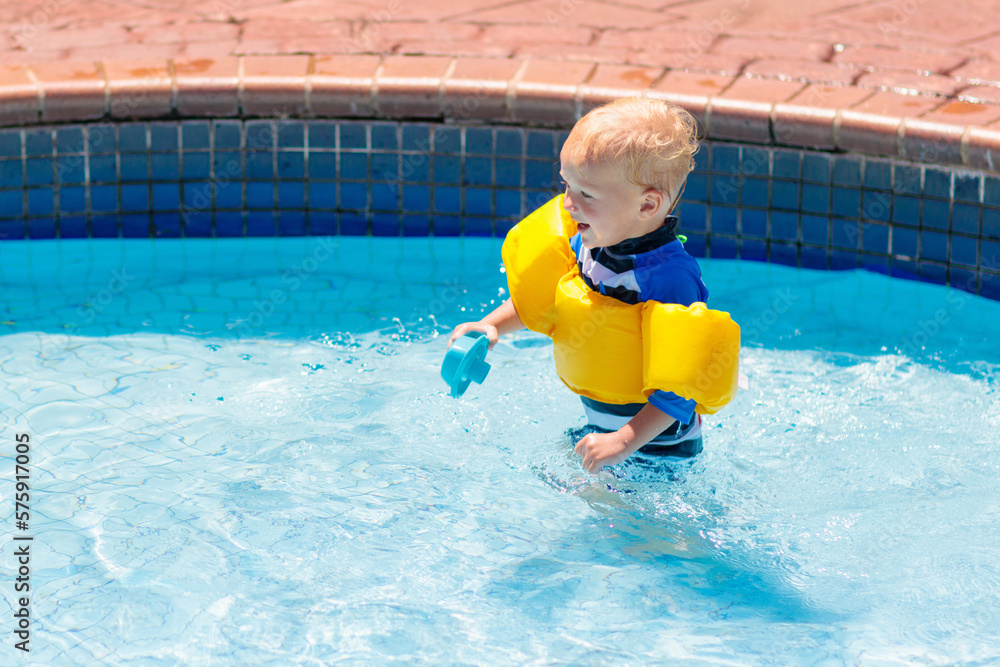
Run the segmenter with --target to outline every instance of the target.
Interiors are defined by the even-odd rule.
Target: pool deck
[[[7,5],[0,23],[0,127],[83,121],[218,116],[259,116],[416,118],[569,125],[592,104],[617,96],[644,92],[677,102],[696,114],[708,138],[844,151],[1000,172],[1000,0],[791,1],[787,0],[427,0],[287,0],[143,0],[25,0]]]

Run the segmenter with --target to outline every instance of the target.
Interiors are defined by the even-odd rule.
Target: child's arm
[[[488,349],[492,349],[497,342],[500,335],[520,330],[525,327],[515,309],[511,299],[507,300],[479,322],[472,322],[464,323],[455,328],[448,342],[448,348],[459,337],[470,331],[479,331],[485,334],[489,341]]]
[[[648,402],[627,424],[617,431],[609,433],[592,433],[587,435],[576,444],[575,452],[583,458],[582,465],[591,473],[597,473],[602,467],[617,464],[621,462],[670,426],[676,420]]]

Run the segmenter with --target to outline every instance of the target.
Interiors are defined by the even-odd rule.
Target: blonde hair
[[[564,147],[572,157],[584,164],[592,164],[621,166],[627,181],[643,188],[654,188],[671,196],[676,196],[687,175],[694,167],[693,157],[698,150],[697,127],[693,116],[684,109],[669,102],[642,97],[624,97],[591,110],[574,125]]]

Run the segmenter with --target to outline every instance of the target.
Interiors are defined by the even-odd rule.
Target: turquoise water
[[[0,407],[4,423],[4,487],[12,488],[13,433],[32,436],[32,651],[25,664],[219,665],[347,663],[805,665],[989,664],[1000,660],[1000,437],[999,304],[944,288],[859,272],[818,272],[736,261],[703,261],[713,307],[730,311],[744,332],[743,366],[752,388],[707,423],[705,450],[696,460],[653,469],[630,463],[591,477],[580,468],[565,430],[583,424],[579,403],[555,377],[546,339],[524,332],[494,348],[487,382],[452,400],[438,374],[447,334],[458,322],[477,318],[505,296],[497,240],[342,238],[4,243],[0,247]],[[10,539],[0,558],[2,580],[14,580]],[[5,491],[5,517],[13,533],[10,494]],[[15,602],[9,582],[4,597],[9,615]]]

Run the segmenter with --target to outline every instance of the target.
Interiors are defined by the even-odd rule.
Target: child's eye
[[[588,199],[593,197],[589,194],[585,192],[581,191],[582,196]]]

